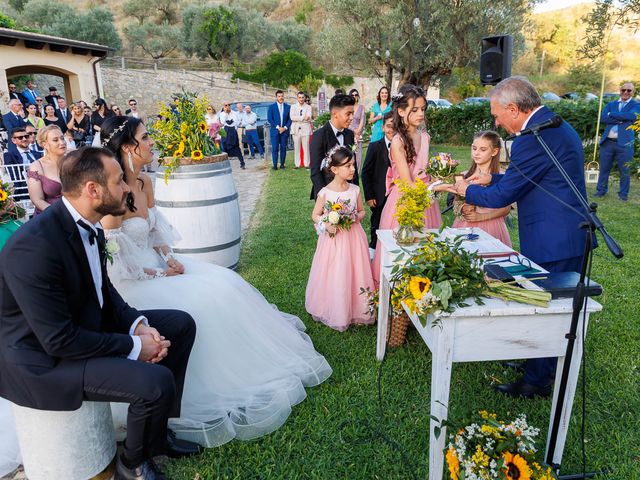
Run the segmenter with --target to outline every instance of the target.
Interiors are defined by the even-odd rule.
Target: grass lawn
[[[239,273],[282,310],[299,315],[305,323],[317,349],[324,354],[335,372],[323,385],[308,390],[308,398],[295,408],[284,426],[270,435],[251,442],[234,441],[221,447],[209,450],[199,458],[172,462],[166,467],[170,479],[398,479],[427,478],[431,354],[415,331],[410,332],[407,345],[388,352],[382,379],[383,407],[382,434],[397,443],[404,456],[378,433],[366,427],[378,423],[377,380],[378,363],[375,359],[376,327],[355,327],[342,334],[312,321],[304,308],[305,285],[317,239],[310,218],[312,203],[309,199],[310,183],[307,169],[270,172],[253,226],[244,242]],[[601,300],[605,311],[592,316],[586,347],[588,380],[586,445],[589,470],[608,468],[612,473],[597,478],[617,479],[640,479],[640,317],[638,313],[640,249],[640,185],[634,179],[628,204],[618,201],[614,184],[609,195],[601,201],[600,217],[625,251],[625,259],[616,262],[602,246],[596,250],[592,277],[606,288]],[[509,419],[520,413],[526,413],[530,423],[541,428],[540,449],[544,448],[551,401],[511,399],[497,393],[489,386],[492,380],[507,381],[516,379],[516,374],[502,368],[497,362],[454,363],[448,418],[455,420],[481,409],[497,412],[499,418]],[[564,473],[577,473],[581,467],[580,435],[581,398],[577,395],[562,467]],[[469,148],[441,147],[458,158],[469,160]]]

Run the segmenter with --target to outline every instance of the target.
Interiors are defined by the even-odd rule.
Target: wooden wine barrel
[[[162,167],[156,172],[155,191],[156,206],[160,212],[164,214],[182,238],[173,245],[175,253],[230,268],[235,269],[239,263],[241,234],[240,211],[237,192],[232,174],[231,166],[226,154],[221,154],[207,159],[210,163],[199,162],[181,166],[172,172],[166,184],[164,180],[164,171]]]

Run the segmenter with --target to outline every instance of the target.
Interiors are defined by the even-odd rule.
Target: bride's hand
[[[176,270],[170,267],[169,267],[164,270],[165,277],[166,276],[168,277],[173,276],[179,275],[184,272],[179,272]]]
[[[172,269],[179,274],[184,274],[185,270],[184,265],[174,258],[172,258],[167,261],[167,265]]]

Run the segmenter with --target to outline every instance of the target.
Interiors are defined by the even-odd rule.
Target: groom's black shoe
[[[192,442],[176,438],[175,434],[172,430],[168,430],[164,454],[171,458],[181,458],[188,457],[200,454],[203,452],[203,448],[199,444]]]
[[[536,396],[547,397],[551,394],[551,385],[541,387],[527,383],[523,379],[517,382],[508,384],[500,384],[495,386],[495,389],[500,392],[513,397],[517,397],[532,398]]]
[[[501,361],[500,365],[506,368],[508,368],[516,370],[517,372],[524,373],[525,371],[524,363],[516,361]]]
[[[121,456],[117,454],[116,469],[114,480],[167,480],[155,463],[150,459],[133,468],[128,468],[122,463]]]

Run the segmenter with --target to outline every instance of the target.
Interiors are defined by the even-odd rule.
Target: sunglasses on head
[[[633,89],[627,89],[621,88],[620,91],[623,92],[629,92],[629,93],[633,92]]]

